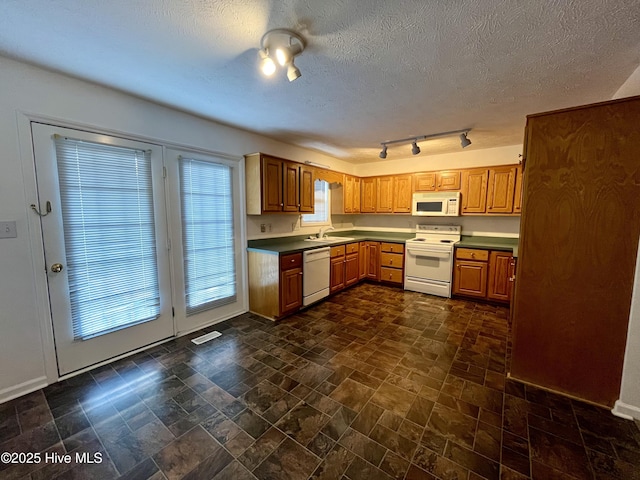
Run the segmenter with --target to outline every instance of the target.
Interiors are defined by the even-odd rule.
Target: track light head
[[[420,152],[421,151],[418,145],[417,146],[417,141],[414,140],[412,143],[412,148],[411,150],[413,155],[418,155]]]
[[[470,145],[471,145],[472,142],[467,138],[467,133],[469,132],[464,132],[466,133],[461,133],[459,137],[461,141],[461,145],[463,149],[464,148]]]
[[[382,143],[383,147],[381,151],[380,150],[379,156],[381,159],[385,159],[387,156],[387,145],[383,144]]]
[[[276,65],[265,50],[260,50],[260,55],[261,59],[260,64],[260,68],[262,72],[265,76],[272,76],[276,69]]]
[[[287,77],[290,82],[292,82],[297,79],[301,77],[301,72],[294,64],[291,60],[287,68]]]

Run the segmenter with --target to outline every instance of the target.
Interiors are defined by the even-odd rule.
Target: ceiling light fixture
[[[467,132],[463,133],[461,133],[459,137],[460,137],[461,143],[462,148],[464,148],[470,145],[471,145],[472,142],[467,138]]]
[[[411,151],[413,155],[417,155],[421,152],[420,148],[417,144],[418,141],[450,136],[459,135],[461,142],[462,149],[468,146],[472,143],[467,136],[471,129],[464,129],[433,134],[417,136],[383,142],[381,142],[382,147],[383,147],[379,154],[380,158],[385,159],[387,156],[387,151],[388,145],[395,144],[400,144],[411,143]]]
[[[302,52],[306,45],[304,39],[297,33],[287,29],[279,29],[271,30],[265,33],[261,40],[261,49],[259,53],[261,60],[261,69],[265,75],[269,76],[273,74],[277,67],[276,63],[282,67],[287,67],[287,77],[291,83],[301,76],[301,71],[294,65],[294,58]],[[275,62],[272,56],[275,56]]]

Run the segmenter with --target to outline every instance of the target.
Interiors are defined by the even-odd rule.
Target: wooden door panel
[[[414,191],[419,192],[432,191],[436,191],[436,175],[435,171],[430,173],[420,173],[414,175]]]
[[[359,255],[356,251],[356,253],[347,255],[345,259],[345,287],[357,283],[359,279]]]
[[[461,186],[461,171],[444,171],[437,173],[437,191],[459,191]]]
[[[262,191],[263,195],[262,202],[262,208],[263,212],[278,212],[282,211],[283,205],[282,195],[283,169],[283,161],[268,157],[264,157],[262,163]]]
[[[619,398],[640,233],[640,222],[630,220],[640,218],[640,182],[638,178],[638,160],[640,152],[640,130],[636,127],[640,116],[640,97],[625,99],[528,117],[526,131],[526,170],[514,309],[514,342],[511,375],[515,378],[560,391],[609,407]]]
[[[377,188],[376,206],[375,211],[378,213],[389,213],[393,212],[393,177],[379,177],[377,180],[376,190]]]
[[[345,257],[343,256],[331,258],[330,269],[330,294],[341,290],[345,287]]]
[[[412,175],[399,175],[394,177],[393,184],[393,196],[392,200],[393,206],[393,213],[411,213],[412,207]]]
[[[375,213],[376,209],[376,187],[377,183],[375,177],[361,178],[361,213]]]
[[[462,213],[484,213],[486,209],[488,169],[476,169],[464,171],[462,175],[463,180],[462,201]]]
[[[282,210],[286,212],[295,212],[299,211],[299,168],[298,164],[285,162],[283,167],[284,171],[283,209]]]
[[[280,305],[281,315],[294,311],[301,307],[302,303],[302,269],[298,268],[294,268],[281,272],[280,293],[281,300]]]
[[[512,213],[513,209],[514,192],[516,172],[516,167],[507,167],[505,168],[492,168],[489,172],[489,181],[487,207],[487,213]]]
[[[510,298],[510,276],[512,256],[509,252],[493,251],[490,253],[489,264],[488,283],[487,298],[499,301],[508,302]]]
[[[456,261],[454,276],[454,293],[456,294],[479,297],[485,297],[487,292],[487,264],[483,262]]]

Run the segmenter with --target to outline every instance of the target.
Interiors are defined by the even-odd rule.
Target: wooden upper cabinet
[[[414,175],[414,191],[417,192],[440,191],[459,191],[461,188],[461,171],[443,171],[441,172],[433,172],[419,173]]]
[[[419,173],[414,175],[414,191],[418,192],[435,191],[436,189],[436,172],[431,172],[427,173]]]
[[[461,171],[444,171],[442,172],[438,172],[436,178],[436,189],[439,191],[459,191],[461,186]]]
[[[343,209],[344,213],[353,213],[354,193],[354,177],[349,175],[345,175],[343,185]]]
[[[361,179],[358,177],[352,177],[354,183],[353,188],[353,203],[352,207],[353,207],[352,213],[360,213],[361,209],[360,202],[361,204]]]
[[[300,213],[313,213],[315,200],[314,181],[316,176],[314,168],[303,164],[260,153],[245,155],[246,209],[248,215],[260,215],[266,213]]]
[[[514,195],[513,209],[513,213],[521,214],[522,199],[522,195],[523,175],[524,171],[523,169],[523,165],[519,165],[516,170],[515,190]]]
[[[475,169],[462,171],[462,213],[484,213],[486,209],[487,191],[487,185],[489,173],[489,169]]]
[[[513,209],[515,181],[516,179],[516,166],[510,166],[508,167],[489,168],[487,203],[486,213],[512,213]]]
[[[283,204],[282,211],[287,212],[295,212],[299,211],[299,164],[290,162],[283,162],[284,183],[283,196]]]
[[[393,205],[393,213],[411,213],[412,205],[412,175],[399,175],[394,177],[393,182],[393,197],[392,201]]]
[[[361,179],[361,200],[360,204],[361,208],[361,213],[376,213],[376,200],[377,182],[375,177],[366,177]]]
[[[314,213],[315,198],[314,169],[301,164],[299,168],[299,211],[303,213]]]
[[[377,185],[376,186],[377,195],[376,200],[376,213],[393,213],[393,176],[384,176],[382,177],[377,177],[376,180]]]
[[[262,162],[262,211],[267,212],[280,212],[283,208],[283,169],[284,163],[282,160],[264,156]]]
[[[360,178],[349,175],[345,175],[343,185],[343,213],[360,213]]]

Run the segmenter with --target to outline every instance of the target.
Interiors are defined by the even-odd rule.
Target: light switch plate
[[[17,234],[16,221],[0,221],[0,238],[16,238]]]

